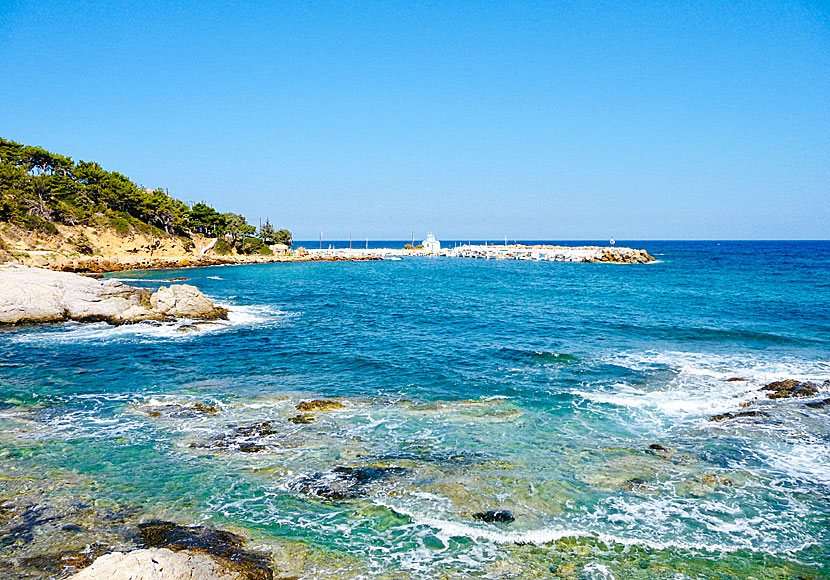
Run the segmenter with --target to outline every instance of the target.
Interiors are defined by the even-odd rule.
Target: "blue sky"
[[[0,136],[101,164],[149,187],[164,187],[184,201],[207,201],[221,211],[238,211],[255,224],[261,217],[294,231],[295,239],[344,238],[402,239],[432,231],[440,238],[597,239],[830,238],[830,6],[821,2],[354,2],[32,2],[0,1]]]

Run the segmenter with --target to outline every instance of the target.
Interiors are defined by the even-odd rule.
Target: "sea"
[[[281,263],[116,273],[107,276],[151,290],[181,277],[230,310],[228,321],[122,325],[72,323],[0,328],[0,578],[64,578],[79,565],[70,556],[137,547],[136,524],[155,519],[232,531],[274,559],[275,578],[341,578],[806,579],[830,578],[830,241],[634,241],[620,240],[617,245],[646,249],[657,262],[639,265],[414,257],[391,261]],[[771,399],[765,384],[790,379],[815,383],[817,394]],[[402,247],[407,241],[371,242],[374,247]]]

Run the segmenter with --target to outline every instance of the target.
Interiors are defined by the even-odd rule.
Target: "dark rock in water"
[[[770,415],[762,411],[742,411],[744,412],[733,413],[729,412],[716,415],[710,417],[709,420],[718,422],[729,419],[748,417],[767,417]]]
[[[810,402],[806,403],[806,406],[812,408],[822,408],[830,406],[830,397],[823,400]]]
[[[791,379],[773,382],[764,386],[761,390],[773,391],[766,396],[771,399],[811,396],[818,394],[818,387],[815,383],[809,382],[802,382]]]
[[[245,453],[257,453],[266,449],[266,447],[262,445],[254,443],[246,442],[241,442],[236,445],[236,449],[240,452]]]
[[[744,382],[748,379],[736,377],[732,377],[725,380],[725,382]]]
[[[356,498],[366,494],[368,485],[385,478],[406,473],[407,469],[400,467],[344,467],[340,466],[327,473],[318,473],[314,475],[300,478],[291,486],[295,490],[305,494],[328,500],[339,501]]]
[[[237,427],[233,433],[220,435],[213,438],[208,443],[194,443],[190,444],[190,448],[208,448],[232,451],[238,451],[244,453],[256,453],[267,449],[267,445],[263,444],[260,439],[273,435],[279,434],[279,430],[275,429],[272,423],[268,421],[264,421],[250,425]]]
[[[345,408],[343,404],[339,402],[331,400],[314,400],[310,401],[303,401],[296,405],[297,410],[305,412],[316,411],[327,411],[329,410]]]
[[[656,443],[649,446],[649,453],[660,457],[665,459],[669,459],[675,455],[675,450]]]
[[[489,511],[478,512],[473,515],[474,519],[488,523],[512,523],[515,519],[511,512],[506,510],[487,510]]]
[[[269,421],[265,421],[248,426],[237,427],[236,431],[239,435],[263,437],[271,435],[277,434],[278,432]]]
[[[304,413],[289,417],[288,421],[295,424],[308,424],[314,421],[314,416],[310,414]]]
[[[169,404],[152,406],[147,408],[146,412],[148,416],[153,417],[169,416],[172,417],[193,417],[205,415],[213,415],[218,413],[218,409],[213,405],[199,402],[190,405],[176,404]]]
[[[89,566],[98,556],[102,555],[108,551],[106,547],[100,544],[94,543],[82,551],[76,551],[68,550],[56,553],[51,553],[39,554],[23,558],[20,562],[24,568],[28,568],[47,573],[51,575],[63,575],[66,571],[77,570]]]
[[[182,281],[189,280],[189,278],[185,277],[175,277],[171,278],[165,279],[165,281]]]
[[[138,541],[145,548],[167,548],[174,551],[187,550],[206,553],[218,558],[231,569],[240,573],[249,580],[273,580],[273,574],[268,555],[243,549],[244,539],[233,533],[213,528],[198,526],[183,526],[172,522],[153,520],[138,525]]]
[[[639,488],[646,487],[647,482],[644,478],[635,477],[627,480],[621,485],[622,489],[629,490],[633,490]]]

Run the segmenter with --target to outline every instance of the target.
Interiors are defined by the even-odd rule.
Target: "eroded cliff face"
[[[0,266],[0,324],[13,324],[47,322],[58,322],[66,320],[89,321],[103,321],[118,324],[155,320],[162,321],[177,317],[208,319],[227,318],[227,310],[212,303],[196,287],[189,285],[163,286],[153,294],[147,290],[135,288],[114,280],[98,280],[75,274],[12,264]]]

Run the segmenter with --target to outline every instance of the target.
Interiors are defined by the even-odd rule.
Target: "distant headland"
[[[439,241],[430,233],[421,245],[408,244],[405,248],[322,249],[295,248],[291,231],[273,227],[268,219],[258,228],[249,224],[244,216],[234,213],[221,213],[203,202],[188,205],[170,195],[163,188],[151,189],[138,185],[120,173],[107,171],[95,162],[79,161],[35,147],[0,138],[0,261],[65,271],[102,273],[113,271],[286,261],[321,261],[398,259],[407,256],[430,256],[547,261],[639,263],[655,261],[646,251],[620,247],[531,245],[464,245],[442,249]]]

